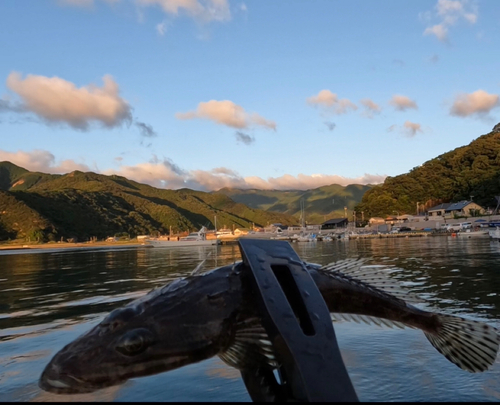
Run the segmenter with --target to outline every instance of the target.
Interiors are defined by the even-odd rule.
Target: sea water
[[[111,311],[150,291],[190,272],[205,259],[204,270],[229,264],[241,258],[237,244],[215,247],[102,249],[0,252],[0,401],[251,401],[238,371],[226,365],[217,357],[165,373],[130,380],[121,385],[107,388],[89,394],[57,395],[42,391],[37,384],[40,374],[53,355],[68,343],[98,323]],[[302,260],[322,264],[345,258],[371,257],[374,264],[392,265],[400,270],[393,275],[427,300],[427,309],[484,321],[496,327],[500,327],[500,243],[486,238],[465,239],[442,236],[438,237],[385,239],[292,243]],[[392,329],[348,322],[335,322],[334,326],[342,356],[360,400],[365,401],[500,401],[500,366],[497,362],[488,372],[473,374],[460,369],[448,361],[432,347],[421,331],[410,329]]]

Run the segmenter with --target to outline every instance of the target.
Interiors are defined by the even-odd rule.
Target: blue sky
[[[497,55],[500,41],[500,8],[497,0],[311,0],[305,1],[145,0],[1,0],[0,9],[2,55],[0,65],[0,161],[7,160],[31,170],[53,173],[65,173],[78,170],[120,175],[159,187],[178,189],[184,187],[208,191],[225,187],[291,189],[307,189],[329,184],[380,183],[385,177],[399,175],[445,152],[468,143],[491,130],[500,120],[500,59]]]

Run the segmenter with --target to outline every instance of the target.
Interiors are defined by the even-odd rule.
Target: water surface
[[[37,381],[45,365],[58,350],[102,320],[106,314],[157,287],[179,277],[188,275],[200,262],[208,257],[204,268],[209,269],[241,260],[237,245],[168,249],[158,248],[105,249],[78,251],[61,250],[30,252],[0,253],[0,401],[250,401],[238,371],[226,365],[217,357],[163,374],[129,380],[125,384],[82,395],[56,395],[39,390]],[[426,298],[428,309],[485,321],[495,326],[500,326],[500,265],[500,243],[485,238],[465,239],[446,237],[384,239],[305,243],[291,244],[303,260],[323,264],[349,257],[373,257],[373,263],[394,265],[403,270],[395,274],[401,281]],[[362,401],[500,401],[500,366],[497,362],[489,372],[472,374],[456,367],[435,350],[420,331],[391,329],[368,325],[344,322],[334,324],[342,355],[359,397]]]

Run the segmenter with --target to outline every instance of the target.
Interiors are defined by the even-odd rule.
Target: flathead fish
[[[165,372],[185,365],[201,361],[217,355],[227,364],[241,370],[257,368],[263,365],[279,366],[271,343],[262,323],[253,294],[246,279],[249,275],[242,263],[238,263],[176,280],[110,313],[103,321],[59,351],[47,365],[40,378],[39,385],[45,390],[57,393],[84,393],[124,382],[130,378]],[[423,332],[433,347],[458,367],[471,372],[486,371],[495,361],[499,347],[499,335],[496,329],[486,323],[423,310],[411,304],[414,297],[398,285],[388,274],[389,267],[365,265],[365,259],[348,259],[324,266],[308,263],[304,263],[325,300],[333,319],[343,319],[419,329]]]

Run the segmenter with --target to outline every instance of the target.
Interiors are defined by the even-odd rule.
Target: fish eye
[[[139,354],[145,351],[150,345],[154,343],[154,337],[152,333],[148,330],[143,328],[139,328],[128,332],[117,342],[116,349],[119,352],[127,356],[134,356]]]

